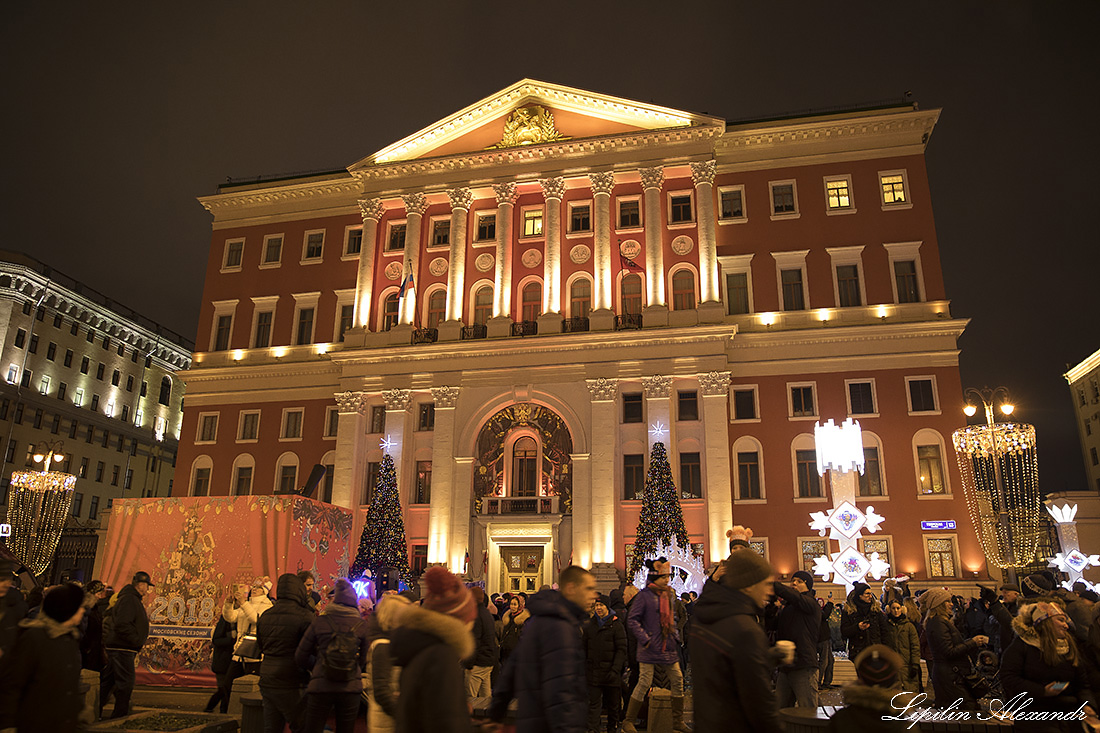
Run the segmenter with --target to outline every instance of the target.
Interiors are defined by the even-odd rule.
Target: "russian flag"
[[[414,283],[413,274],[410,272],[403,281],[399,290],[399,298],[403,298],[405,294],[406,290],[414,290]]]

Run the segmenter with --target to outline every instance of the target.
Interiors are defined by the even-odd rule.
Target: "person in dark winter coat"
[[[401,667],[400,688],[396,711],[396,729],[404,733],[467,733],[472,730],[461,663],[475,653],[475,643],[471,630],[478,611],[471,593],[456,576],[439,565],[428,569],[423,578],[423,586],[426,592],[422,606],[411,605],[401,614],[399,626],[392,632],[389,647],[393,663]]]
[[[495,622],[486,604],[484,591],[479,587],[470,588],[477,610],[472,631],[476,646],[475,654],[465,661],[466,671],[465,675],[467,697],[487,697],[491,696],[490,677],[493,667],[498,663],[499,649],[495,631]]]
[[[818,638],[818,655],[819,661],[818,690],[832,688],[834,661],[832,645],[832,631],[829,620],[835,608],[835,604],[830,601],[819,602],[821,606],[821,620]],[[829,592],[830,599],[833,593]]]
[[[228,712],[232,682],[229,678],[228,673],[230,668],[232,652],[236,641],[236,626],[223,617],[219,617],[218,623],[215,628],[211,639],[212,651],[211,671],[215,674],[217,689],[209,699],[205,707],[204,712],[210,713],[214,711],[215,706],[220,704],[220,712],[224,714]]]
[[[622,711],[622,674],[626,663],[627,651],[627,634],[624,624],[610,609],[611,599],[601,594],[594,603],[594,615],[581,627],[585,645],[586,673],[589,697],[588,732],[598,733],[601,710],[606,707],[608,714],[607,731],[611,733],[617,731]]]
[[[916,628],[908,617],[905,604],[899,600],[894,600],[888,608],[887,625],[887,645],[895,651],[901,660],[898,683],[906,690],[916,691],[918,678],[920,674],[920,643]]]
[[[102,608],[99,603],[106,595],[106,588],[100,580],[93,580],[85,588],[85,597],[84,601],[85,613],[83,619],[80,638],[80,645],[82,661],[82,668],[94,671],[101,672],[106,665],[106,655],[103,643],[103,623]]]
[[[523,600],[514,595],[509,601],[508,609],[503,614],[499,638],[499,656],[501,665],[504,665],[509,657],[518,645],[523,631],[524,625],[530,618],[531,614],[525,607]]]
[[[305,697],[304,730],[308,733],[321,733],[330,711],[335,707],[336,733],[352,733],[358,712],[362,683],[361,673],[366,664],[368,645],[367,628],[359,613],[357,593],[346,579],[341,578],[336,581],[333,598],[321,614],[312,620],[294,654],[294,661],[299,667],[312,670]],[[354,651],[355,667],[345,679],[333,679],[331,672],[326,676],[326,661],[331,653],[329,647],[335,639],[343,640],[349,633],[357,644]]]
[[[689,643],[694,683],[694,724],[697,731],[744,731],[752,733],[773,733],[783,730],[771,682],[775,666],[772,653],[758,619],[773,588],[774,572],[762,555],[750,550],[739,550],[731,553],[715,574],[720,581],[708,580],[696,604]]]
[[[1040,602],[1022,606],[1012,624],[1017,636],[1005,651],[1001,661],[1000,674],[1006,697],[1010,700],[1018,694],[1033,699],[1024,712],[1074,713],[1083,706],[1087,721],[1095,726],[1100,724],[1095,712],[1095,701],[1088,682],[1085,661],[1070,630],[1068,615],[1056,604]],[[1037,721],[1017,718],[1014,723],[1014,731],[1080,731],[1082,726],[1080,719]]]
[[[297,666],[295,658],[298,646],[315,618],[305,586],[296,574],[286,573],[277,578],[276,600],[271,608],[261,615],[257,622],[257,639],[262,656],[259,683],[263,704],[265,733],[281,733],[287,723],[294,733],[300,731],[303,711],[302,690],[308,681],[305,671],[307,667]]]
[[[149,622],[142,598],[150,587],[154,587],[149,574],[139,570],[133,577],[131,584],[124,586],[111,600],[104,622],[104,641],[107,657],[107,666],[101,675],[100,714],[113,693],[116,701],[111,718],[118,718],[129,714],[129,705],[136,678],[136,656],[147,641],[149,630]]]
[[[887,640],[886,620],[878,600],[866,583],[855,583],[842,610],[841,623],[841,633],[848,642],[849,659],[853,659],[865,648],[873,644],[886,644]]]
[[[660,668],[670,681],[672,701],[673,727],[676,731],[688,731],[683,721],[684,696],[683,675],[679,665],[679,633],[675,618],[675,594],[669,586],[670,566],[665,557],[654,560],[645,560],[649,570],[646,588],[639,593],[631,607],[627,621],[627,627],[637,640],[637,655],[639,666],[639,677],[629,699],[623,729],[625,733],[636,733],[634,722],[652,684],[655,672]]]
[[[373,638],[369,647],[366,671],[364,696],[368,705],[368,725],[370,733],[392,733],[395,727],[400,668],[394,664],[390,650],[391,636],[403,621],[404,616],[413,604],[409,599],[400,595],[388,595],[381,598],[375,608],[373,619],[378,633]]]
[[[84,614],[84,591],[73,582],[52,587],[44,598],[39,616],[35,619],[22,619],[15,644],[0,666],[0,730],[12,729],[22,733],[40,733],[84,730],[79,718],[84,702],[80,687],[81,657],[77,638],[78,628]]]
[[[490,707],[490,718],[497,722],[503,718],[512,699],[518,698],[516,733],[584,733],[587,726],[588,697],[585,670],[585,659],[580,626],[596,598],[595,579],[586,569],[570,565],[559,576],[559,590],[545,589],[533,596],[528,604],[532,615],[519,645],[502,672]]]
[[[15,578],[15,567],[9,563],[0,564],[0,661],[10,651],[16,640],[18,625],[28,614],[28,606],[21,592],[14,584]]]
[[[845,707],[837,709],[830,719],[827,730],[837,733],[884,733],[920,731],[920,726],[905,720],[888,720],[887,717],[903,717],[902,711],[912,699],[901,687],[901,670],[904,665],[901,657],[888,647],[880,644],[871,646],[863,650],[854,661],[858,681],[844,686],[843,691]]]
[[[775,595],[784,600],[784,605],[777,618],[777,639],[795,643],[795,663],[780,667],[776,691],[780,708],[795,706],[816,709],[818,700],[817,678],[819,673],[818,642],[821,631],[821,608],[815,597],[812,575],[801,569],[793,574],[791,588],[776,581],[774,588]]]
[[[968,640],[963,637],[951,619],[951,597],[948,590],[933,588],[924,592],[919,599],[924,615],[924,633],[928,648],[929,671],[934,691],[934,701],[937,707],[947,707],[961,699],[961,708],[975,708],[976,702],[959,679],[970,672],[972,664],[969,655],[988,642],[988,637],[979,634]]]

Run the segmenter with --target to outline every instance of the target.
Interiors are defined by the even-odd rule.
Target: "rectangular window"
[[[51,381],[50,376],[42,376],[40,380],[39,390],[40,394],[44,395],[48,395],[50,387]]]
[[[622,394],[623,406],[623,423],[639,423],[643,422],[643,397],[641,393],[635,393],[631,394]]]
[[[913,303],[920,302],[917,268],[915,260],[898,260],[893,263],[895,280],[897,289],[898,303]]]
[[[57,346],[56,342],[50,342],[47,349],[46,356],[47,360],[54,361],[56,356]]]
[[[345,255],[355,255],[360,254],[362,245],[363,231],[360,227],[347,230],[347,240],[345,246]]]
[[[754,420],[758,418],[756,399],[756,391],[754,387],[747,389],[733,389],[734,420]]]
[[[128,490],[131,488],[133,479],[133,469],[127,467],[124,480],[124,490]]]
[[[89,464],[89,458],[82,458],[78,472],[78,478],[86,478],[87,476]]]
[[[0,398],[0,420],[7,420],[8,413],[10,402],[7,398]]]
[[[23,348],[26,341],[27,331],[21,328],[17,330],[16,336],[14,342],[16,348]]]
[[[624,500],[640,500],[643,494],[645,477],[644,460],[644,455],[640,454],[623,455],[623,470]]]
[[[879,496],[883,495],[881,468],[878,447],[864,447],[864,473],[859,475],[858,481],[859,489],[859,496]]]
[[[99,395],[93,395],[92,398],[90,408],[91,410],[96,411],[98,410],[99,402]]]
[[[678,391],[677,396],[677,417],[679,421],[696,421],[699,419],[698,400],[698,392],[693,390],[691,391]]]
[[[796,467],[798,486],[798,498],[821,498],[823,494],[819,475],[817,471],[816,450],[796,450]]]
[[[199,442],[216,442],[218,419],[218,414],[208,414],[200,416],[200,427]]]
[[[93,343],[95,338],[95,332],[93,329],[89,328],[86,335],[86,341],[89,343]]]
[[[60,430],[61,418],[61,414],[55,414],[52,419],[51,428],[51,433],[57,435]]]
[[[72,516],[79,518],[82,510],[83,496],[83,492],[73,492],[71,512]]]
[[[868,557],[875,553],[878,553],[880,559],[886,563],[890,567],[894,567],[890,549],[890,540],[881,536],[874,538],[862,538],[859,543],[861,552]]]
[[[192,485],[192,496],[197,497],[203,497],[209,495],[210,478],[211,468],[198,468],[195,472]]]
[[[905,189],[904,174],[888,174],[884,175],[880,174],[880,181],[882,192],[882,200],[883,206],[894,206],[907,203],[907,197]]]
[[[225,252],[225,258],[222,270],[241,269],[243,253],[244,241],[232,241],[226,243]]]
[[[434,403],[419,404],[418,425],[417,429],[421,431],[430,431],[434,430],[435,412],[435,407]]]
[[[112,376],[111,382],[113,386],[119,386],[121,379],[121,374],[119,370],[114,370]]]
[[[826,181],[826,194],[827,210],[832,211],[852,209],[851,191],[851,186],[849,178],[847,177]]]
[[[406,230],[406,223],[403,222],[390,224],[388,237],[386,243],[386,251],[398,251],[403,250],[405,246]]]
[[[234,496],[246,496],[251,494],[253,471],[253,466],[239,466],[236,470],[236,475],[234,481]]]
[[[71,367],[74,353],[71,349],[67,349],[65,355],[63,363],[66,368]]]
[[[102,442],[101,444],[103,448],[107,448],[109,444],[110,434],[109,430],[104,429],[102,436]]]
[[[42,409],[36,409],[34,415],[32,426],[36,429],[41,429],[42,425],[43,416],[44,414]]]
[[[19,367],[15,364],[10,364],[8,370],[6,380],[9,384],[13,384],[18,381],[19,371]]]
[[[67,388],[67,383],[61,382],[58,386],[57,395],[57,399],[64,400],[66,396]]]
[[[89,357],[82,357],[80,372],[86,375],[89,373],[90,366],[90,362]]]
[[[926,538],[926,544],[929,561],[928,573],[929,577],[957,577],[954,543],[951,538]]]
[[[532,237],[541,236],[543,232],[543,209],[539,208],[523,211],[523,237]]]
[[[119,357],[125,356],[125,346],[124,342],[120,341],[117,348],[117,353]]]
[[[275,237],[268,237],[265,241],[263,265],[276,265],[280,263],[281,259],[282,237],[277,236]]]
[[[591,207],[587,204],[570,205],[570,232],[586,232],[591,231]]]
[[[343,343],[347,331],[352,327],[354,315],[354,304],[346,304],[341,306],[339,318],[338,341]]]
[[[697,499],[702,498],[702,490],[700,453],[680,453],[680,487],[682,499]]]
[[[382,434],[385,429],[385,410],[384,406],[371,406],[369,434]]]
[[[79,407],[83,406],[84,398],[84,388],[76,388],[73,403],[74,401],[74,405]]]
[[[287,439],[298,439],[302,437],[302,428],[303,410],[285,410],[283,414],[282,438]]]
[[[97,466],[95,474],[95,482],[102,482],[105,468],[105,463],[101,461],[97,462]]]
[[[307,234],[303,259],[307,260],[318,259],[322,257],[324,234],[323,232],[316,232]]]
[[[781,271],[783,306],[784,310],[791,311],[805,309],[802,269],[786,269]]]
[[[487,214],[481,214],[477,216],[476,237],[477,241],[486,241],[495,239],[496,235],[496,216],[494,212]]]
[[[264,348],[270,346],[273,312],[269,311],[264,311],[257,314],[256,321],[255,344],[255,348]]]
[[[279,475],[279,487],[278,492],[282,494],[290,494],[295,493],[297,486],[297,465],[288,465],[281,467]]]
[[[118,465],[114,465],[113,468],[111,484],[113,486],[118,486],[120,477],[121,467]]]
[[[793,386],[790,388],[791,412],[791,417],[811,417],[816,416],[816,412],[813,386]]]
[[[840,307],[862,306],[859,276],[859,269],[857,265],[841,265],[836,267],[836,272],[839,302]]]
[[[331,503],[334,483],[335,468],[334,464],[327,464],[324,466],[326,470],[321,485],[320,500],[327,503]]]
[[[869,415],[876,414],[873,384],[868,381],[863,382],[848,382],[848,390],[850,407],[849,412],[850,415]]]
[[[217,319],[214,351],[223,351],[229,349],[232,322],[233,318],[232,315],[220,315]]]
[[[37,334],[32,334],[29,343],[28,350],[30,354],[36,354],[39,342],[39,338]]]
[[[101,348],[104,350],[109,350],[111,345],[111,341],[109,336],[105,334],[103,337],[101,344]]]
[[[57,313],[54,317],[53,321],[53,325],[55,329],[60,329],[63,325],[63,318],[61,314]]]
[[[86,434],[85,439],[86,443],[90,444],[93,442],[95,430],[92,425],[88,425]]]
[[[71,325],[70,332],[71,335],[74,336],[78,335],[79,325],[77,321],[73,321]]]
[[[754,451],[750,452],[737,452],[738,487],[738,498],[742,500],[757,500],[762,498],[761,492],[760,475],[759,452]]]
[[[940,448],[938,444],[930,445],[918,446],[917,450],[920,490],[921,494],[947,494],[943,474]]]
[[[31,381],[33,374],[32,370],[28,369],[24,371],[20,380],[20,385],[23,387],[30,387]]]
[[[637,199],[620,199],[618,202],[618,212],[619,210],[618,224],[619,228],[636,228],[641,226],[640,201]]]
[[[326,417],[324,437],[332,438],[337,436],[339,421],[339,412],[337,408],[333,407],[326,408]]]
[[[771,188],[773,203],[773,215],[796,213],[796,205],[794,187],[793,183],[785,184],[773,184]]]
[[[1090,447],[1090,455],[1091,461],[1093,466],[1100,465],[1100,454],[1099,456],[1096,447]]]
[[[416,461],[416,481],[412,503],[415,504],[430,504],[432,469],[432,461]]]
[[[744,218],[743,189],[738,188],[736,189],[725,189],[720,191],[720,219],[739,219]]]
[[[132,375],[128,375],[126,383],[126,389],[129,393],[133,391],[134,379]]]
[[[432,233],[432,246],[445,246],[449,244],[450,220],[439,220],[433,222]]]
[[[381,462],[368,462],[364,486],[364,495],[361,503],[368,506],[372,501],[379,482]]]
[[[96,376],[96,380],[103,380],[105,375],[105,363],[99,363],[97,367]]]
[[[669,223],[672,224],[693,222],[692,202],[690,193],[685,195],[674,195],[670,196],[669,204],[670,208]]]
[[[301,308],[298,313],[298,319],[296,335],[296,345],[300,345],[312,343],[313,339],[313,324],[315,312],[313,308]]]
[[[911,413],[934,412],[938,411],[933,380],[929,378],[913,378],[907,380]]]

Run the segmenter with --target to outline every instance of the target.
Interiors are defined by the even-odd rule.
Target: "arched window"
[[[293,452],[288,451],[283,454],[277,459],[275,481],[275,494],[294,494],[298,486],[298,472],[299,460],[297,455]]]
[[[682,269],[674,273],[672,277],[673,310],[690,310],[696,308],[695,297],[695,292],[694,275],[690,270]]]
[[[621,308],[622,314],[640,314],[642,306],[642,281],[640,275],[633,273],[628,273],[622,278],[621,285]]]
[[[761,444],[755,438],[748,436],[741,436],[735,442],[733,448],[733,458],[736,469],[734,473],[735,481],[735,501],[758,501],[766,498],[764,490],[763,453]]]
[[[191,475],[190,496],[195,497],[202,497],[209,496],[210,492],[212,472],[212,459],[207,455],[200,455],[193,461]]]
[[[246,496],[252,494],[255,461],[252,455],[247,453],[242,453],[236,458],[233,465],[231,492],[233,496]]]
[[[428,299],[428,303],[426,323],[426,328],[437,328],[440,322],[445,319],[446,309],[446,290],[439,289],[432,292]]]
[[[479,325],[485,325],[492,314],[493,300],[493,288],[487,285],[478,289],[475,294],[473,313],[473,323]]]
[[[171,380],[168,376],[164,376],[161,381],[160,390],[158,400],[159,404],[168,406],[170,402],[171,390],[172,385]]]
[[[524,286],[522,292],[521,305],[522,321],[536,321],[538,316],[541,311],[542,293],[542,287],[540,282],[531,282]]]
[[[513,446],[511,494],[514,497],[533,497],[538,495],[538,486],[537,445],[534,439],[527,435],[518,439]]]
[[[587,317],[591,309],[591,281],[586,278],[582,277],[573,281],[570,287],[570,317]]]
[[[399,302],[398,293],[394,292],[387,296],[383,301],[382,331],[388,331],[397,325],[399,318]]]

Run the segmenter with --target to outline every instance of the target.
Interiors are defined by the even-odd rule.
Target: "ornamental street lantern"
[[[49,470],[51,462],[65,460],[61,450],[62,444],[58,442],[53,444],[43,443],[36,450],[34,460],[44,463],[44,471],[19,471],[12,474],[7,523],[11,525],[11,535],[8,539],[9,547],[34,576],[39,576],[47,569],[55,551],[69,513],[76,477],[67,473]]]
[[[967,398],[978,397],[985,407],[986,424],[956,430],[952,437],[970,515],[978,537],[989,560],[1005,571],[1007,583],[1017,583],[1016,569],[1028,565],[1035,556],[1040,536],[1040,502],[1035,428],[1027,423],[995,423],[994,405],[1000,398],[1000,411],[1009,416],[1014,409],[1003,386],[994,390],[967,388]],[[969,416],[975,414],[977,407],[971,401],[963,411]]]

